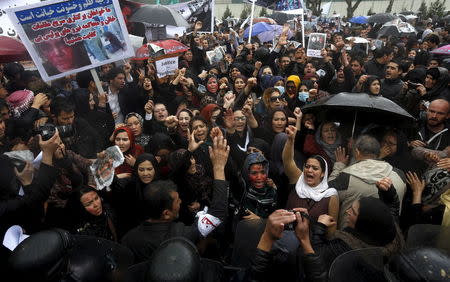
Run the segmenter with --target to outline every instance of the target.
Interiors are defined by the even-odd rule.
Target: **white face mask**
[[[306,101],[309,97],[309,92],[299,92],[298,95],[298,99],[303,102],[307,102]]]
[[[285,92],[285,90],[284,86],[275,86],[275,88],[277,88],[280,92],[282,96]]]

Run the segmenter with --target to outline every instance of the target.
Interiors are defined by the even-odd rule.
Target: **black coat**
[[[134,253],[135,257],[136,263],[142,262],[149,259],[159,244],[167,239],[174,237],[184,237],[195,243],[200,239],[201,235],[196,222],[193,225],[187,226],[180,222],[161,222],[155,223],[146,221],[129,231],[122,239],[122,244],[129,248]],[[226,181],[218,180],[214,180],[214,187],[212,203],[208,213],[218,218],[223,222],[227,216],[228,206],[227,195],[228,197],[228,184]]]
[[[85,158],[94,159],[98,156],[96,154],[102,150],[103,143],[98,141],[102,139],[101,138],[94,128],[85,120],[81,118],[76,118],[73,124],[74,132],[74,136],[67,138],[62,138],[66,148],[80,155]]]

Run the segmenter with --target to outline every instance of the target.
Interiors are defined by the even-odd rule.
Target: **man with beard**
[[[384,79],[381,80],[381,95],[391,100],[395,99],[398,95],[402,89],[403,85],[403,81],[401,79],[402,69],[398,61],[392,60],[386,66]]]
[[[442,150],[450,145],[450,134],[446,122],[449,116],[450,107],[450,103],[443,99],[436,99],[430,103],[426,113],[426,122],[420,129],[418,133],[418,139],[410,142],[410,147],[424,147],[435,150]]]

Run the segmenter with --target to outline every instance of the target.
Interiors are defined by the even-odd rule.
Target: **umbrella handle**
[[[351,137],[353,140],[355,128],[356,124],[356,122],[358,111],[355,111],[354,122],[353,121],[352,133]]]

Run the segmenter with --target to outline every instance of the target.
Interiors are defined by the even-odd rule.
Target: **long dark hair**
[[[138,175],[138,171],[139,165],[146,161],[150,161],[152,165],[155,172],[154,178],[153,178],[152,182],[158,179],[159,177],[159,170],[158,163],[156,159],[153,154],[148,153],[144,153],[140,155],[136,158],[136,159],[134,167],[134,174],[136,178],[137,179],[135,180],[140,182],[140,179]]]
[[[372,95],[374,94],[370,92],[370,87],[373,82],[377,80],[380,82],[380,88],[381,86],[381,82],[378,76],[372,75],[370,75],[364,83],[362,88],[362,92]]]
[[[275,108],[277,109],[270,110],[269,113],[268,118],[266,122],[266,126],[270,129],[271,133],[273,131],[272,126],[272,120],[274,116],[274,114],[278,112],[282,112],[285,116],[286,120],[286,128],[288,125],[288,117],[289,117],[285,109],[281,108]]]

